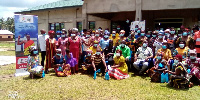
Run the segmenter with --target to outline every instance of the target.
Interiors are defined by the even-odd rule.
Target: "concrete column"
[[[88,21],[87,8],[87,3],[84,3],[82,7],[82,28],[84,29],[88,29]]]
[[[142,4],[142,0],[136,0],[136,7],[135,5],[136,8],[135,21],[141,21],[142,19],[142,6],[141,8]]]

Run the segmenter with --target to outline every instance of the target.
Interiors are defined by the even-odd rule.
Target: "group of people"
[[[113,29],[110,34],[109,29],[102,30],[101,26],[97,30],[85,29],[80,33],[77,28],[69,29],[68,32],[64,29],[55,32],[51,30],[46,34],[45,30],[41,30],[42,36],[39,37],[39,43],[42,57],[41,64],[43,66],[45,67],[45,74],[49,73],[49,68],[54,68],[57,76],[66,76],[78,73],[80,68],[82,68],[84,73],[91,74],[98,72],[101,72],[103,77],[107,71],[109,76],[118,79],[124,79],[129,77],[128,72],[132,72],[137,73],[140,75],[147,73],[151,78],[151,82],[166,82],[170,84],[170,86],[177,88],[186,88],[190,87],[194,84],[200,85],[200,42],[200,32],[198,26],[194,26],[192,29],[181,26],[180,30],[176,30],[172,27],[165,30],[146,31],[136,26],[135,29],[130,32],[129,36],[125,37],[125,31],[119,29],[121,28]],[[36,49],[29,50],[34,54],[29,56],[33,56],[38,52],[32,52]],[[46,62],[45,66],[44,66],[45,56],[46,58]]]

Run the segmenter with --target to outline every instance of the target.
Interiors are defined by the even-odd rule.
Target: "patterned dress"
[[[80,46],[81,42],[80,44],[80,38],[77,38],[76,36],[76,40],[72,40],[71,37],[70,37],[68,41],[69,41],[69,49],[71,53],[72,53],[74,58],[76,58],[77,62],[79,62]],[[75,70],[78,71],[78,63],[75,67]]]
[[[61,53],[64,57],[66,54],[66,43],[68,42],[68,38],[62,39],[64,38],[60,38],[58,39],[59,49],[61,49]]]
[[[43,66],[39,66],[39,56],[28,56],[27,68],[28,72],[29,72],[34,75],[41,77],[45,77],[43,75],[43,69],[44,71]]]
[[[55,38],[51,39],[49,38],[47,39],[46,40],[46,64],[45,71],[49,70],[48,69],[48,68],[52,68],[53,67],[52,63],[52,59],[56,52],[56,39]]]

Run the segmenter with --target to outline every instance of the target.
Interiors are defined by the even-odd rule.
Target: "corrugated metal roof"
[[[79,0],[62,0],[55,2],[51,3],[38,6],[30,8],[20,11],[21,12],[34,11],[38,10],[51,9],[57,8],[70,7],[82,6],[84,2],[85,1]]]
[[[4,35],[2,34],[6,35],[10,35],[8,34],[13,35],[13,33],[7,30],[0,30],[0,35]]]

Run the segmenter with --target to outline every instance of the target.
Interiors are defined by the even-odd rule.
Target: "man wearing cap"
[[[33,40],[30,40],[30,36],[28,32],[27,34],[25,34],[27,40],[20,41],[20,36],[18,36],[18,38],[17,45],[21,45],[24,44],[24,55],[26,56],[30,54],[29,51],[29,50],[31,46],[35,46],[35,44]]]
[[[38,40],[41,52],[41,59],[42,57],[41,61],[41,65],[44,66],[44,64],[46,53],[46,41],[44,41],[48,38],[49,38],[47,34],[46,36],[46,32],[44,29],[40,30],[41,34],[41,35],[38,36]]]
[[[193,31],[195,32],[193,39],[197,42],[195,44],[195,48],[197,53],[197,57],[200,58],[200,32],[198,27],[197,25],[194,29],[193,27]]]

